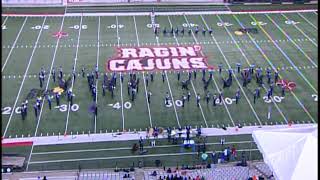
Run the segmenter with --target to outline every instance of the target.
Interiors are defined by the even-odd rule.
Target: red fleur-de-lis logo
[[[276,85],[280,85],[285,87],[287,91],[288,90],[291,91],[295,89],[296,88],[296,84],[294,82],[282,79],[280,81],[279,79],[276,83]]]
[[[68,33],[60,31],[53,33],[53,37],[59,38],[59,39],[63,37],[67,37],[68,35]]]

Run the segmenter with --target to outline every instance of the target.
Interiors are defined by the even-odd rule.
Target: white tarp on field
[[[265,161],[273,172],[276,179],[281,180],[302,180],[300,179],[317,180],[317,167],[318,153],[317,142],[318,134],[317,125],[316,125],[312,127],[300,128],[294,128],[294,127],[282,129],[272,130],[260,130],[254,131],[252,135],[259,149],[262,153]]]

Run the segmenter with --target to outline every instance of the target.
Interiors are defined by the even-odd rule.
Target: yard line
[[[311,43],[317,47],[318,47],[317,43],[316,43],[308,36],[302,31],[304,30],[302,30],[295,24],[292,25],[305,36]],[[288,20],[290,19],[282,13],[280,14]]]
[[[235,43],[236,46],[241,53],[241,55],[245,58],[248,65],[250,66],[251,64],[248,59],[248,58],[240,47],[238,43],[234,41],[236,40],[234,38],[232,34],[231,32],[230,34],[230,32],[226,26],[223,26],[225,30],[226,30],[228,34],[232,39]],[[275,102],[273,98],[271,98],[271,100],[275,106],[278,111],[284,119],[286,123],[287,122],[288,122],[286,117],[285,117],[283,113]],[[223,22],[219,15],[216,16],[219,18],[220,22]],[[267,90],[266,88],[263,84],[263,88],[265,89],[266,92]]]
[[[100,45],[99,47],[100,35],[100,16],[98,16],[98,30],[97,34],[98,32],[97,39],[97,54],[96,65],[98,68],[99,62],[99,53]],[[98,97],[97,99],[98,95],[98,79],[96,79],[96,96],[95,100],[96,98],[95,102],[96,100],[96,105],[98,105]],[[95,114],[94,121],[94,133],[96,133],[97,116]]]
[[[7,57],[3,66],[2,67],[2,73],[7,63],[9,58],[10,58],[12,52],[15,47],[15,45],[19,37],[26,22],[28,17],[26,17],[21,27],[15,40],[12,46],[11,47],[11,48]]]
[[[299,12],[298,11],[298,15],[304,19],[307,23],[317,30],[318,30],[317,26],[316,26],[313,24]]]
[[[191,155],[197,154],[197,152],[186,152],[184,153],[171,153],[157,154],[139,155],[124,156],[110,157],[104,157],[88,158],[70,159],[51,160],[45,161],[35,161],[28,163],[31,164],[37,164],[54,163],[65,162],[84,161],[103,160],[111,160],[120,159],[137,158],[152,157],[171,156]],[[249,151],[259,151],[259,149],[239,149],[238,152]],[[209,151],[211,152],[206,152],[209,153],[213,153],[213,151]],[[222,151],[214,151],[217,152],[224,152]]]
[[[49,84],[52,70],[54,64],[57,51],[59,46],[60,38],[58,38],[56,44],[56,45],[53,56],[48,77],[46,86],[45,91],[49,90],[48,89]],[[43,108],[44,104],[45,98],[43,98],[41,105],[40,111],[37,123],[35,132],[34,136],[38,135],[37,134],[38,129],[40,122]],[[62,31],[63,26],[64,22],[65,16],[63,16],[59,31]]]
[[[255,110],[252,106],[241,85],[238,80],[238,79],[234,73],[231,74],[234,76],[234,77],[238,85],[238,86],[241,90],[249,105],[254,114],[260,125],[262,125],[262,124],[259,117],[258,116]],[[227,64],[229,69],[231,68],[230,64],[229,64],[228,60],[222,50],[220,46],[217,42],[213,34],[211,34],[211,37],[214,41],[224,59]],[[206,25],[207,29],[209,29],[209,27],[204,19],[202,15],[200,15],[201,18],[204,24]],[[186,20],[186,17],[185,18]]]
[[[41,26],[41,28],[34,46],[31,56],[30,56],[28,64],[21,84],[17,95],[16,98],[13,108],[12,108],[13,110],[11,111],[9,119],[5,129],[4,133],[2,137],[5,137],[7,131],[13,115],[14,111],[16,108],[17,103],[25,80],[31,63],[33,58],[34,53],[40,37],[42,33],[43,27],[46,20],[46,15]]]
[[[277,71],[277,69],[266,55],[259,45],[255,42],[254,38],[249,34],[248,35],[248,36],[255,45],[256,47],[262,55],[267,61],[270,65],[274,71]],[[293,91],[290,91],[291,95],[292,94],[299,104],[303,109],[312,121],[315,123],[315,122],[311,115],[308,111],[304,106],[302,103],[297,97]],[[240,21],[234,14],[233,16],[234,18],[242,28],[244,28],[243,24]],[[279,76],[282,80],[282,77],[279,73]]]
[[[271,16],[266,15],[267,18],[282,32],[291,42],[292,43],[293,43],[296,48],[310,61],[313,65],[317,67],[317,64],[302,50],[301,47],[296,44],[289,35],[289,34],[284,31],[286,30],[284,30],[271,18],[269,17]]]
[[[3,21],[2,26],[5,25],[6,22],[9,16],[6,16],[5,20]]]
[[[142,73],[143,77],[144,81],[143,80],[145,88],[145,93],[147,105],[149,117],[150,125],[152,125],[152,120],[150,110],[149,104],[147,98],[147,94],[145,80],[144,72]],[[139,38],[136,24],[135,16],[133,16],[135,28],[136,35],[137,41],[137,45],[140,46]]]
[[[80,39],[82,23],[83,16],[81,16],[80,23],[80,25],[78,26],[80,26],[78,34],[78,39],[77,41],[76,54],[75,56],[73,69],[75,72],[76,68],[76,64],[78,56],[79,43]],[[64,133],[66,134],[67,132],[68,122],[70,113],[71,103],[70,101],[68,104],[68,108],[67,117],[65,131]],[[72,78],[72,81],[71,88],[69,89],[73,89],[74,82],[74,78]]]
[[[120,83],[121,99],[121,106],[122,122],[122,126],[123,132],[125,127],[124,124],[125,124],[124,115],[123,100],[123,89],[121,80],[120,78]],[[117,47],[121,46],[120,45],[120,39],[119,32],[118,23],[119,25],[118,21],[118,17],[116,15],[116,20],[117,36],[117,40],[118,44],[117,42]],[[120,73],[120,77],[122,75],[121,71]]]
[[[124,150],[130,150],[133,148],[131,147],[120,147],[118,148],[113,148],[95,149],[85,149],[75,150],[57,151],[52,151],[46,152],[32,153],[32,155],[42,155],[57,154],[74,153],[91,152],[111,151]],[[226,145],[229,144],[233,145],[234,144],[241,144],[254,143],[254,141],[236,141],[232,142],[227,142],[223,143]],[[168,148],[179,147],[182,145],[158,145],[157,148]],[[218,145],[222,144],[219,142],[215,142],[217,143],[206,143],[206,145]],[[146,146],[145,149],[151,149],[154,147],[150,146]]]
[[[205,123],[206,127],[208,127],[208,125],[202,109],[201,103],[199,101],[199,107],[203,118]],[[194,87],[192,80],[190,81],[194,92],[195,96],[197,96],[197,93]],[[177,44],[179,47],[179,43],[175,34],[175,31],[174,34],[173,34]],[[173,27],[169,16],[167,16],[168,18],[168,20],[170,24],[170,28],[171,28]],[[173,103],[175,103],[174,101]],[[189,23],[188,24],[189,26]]]
[[[286,59],[294,68],[298,73],[307,83],[312,89],[315,93],[318,93],[316,89],[314,87],[309,81],[302,73],[292,61],[284,51],[280,48],[278,44],[273,41],[272,43],[274,44],[274,45],[281,53]],[[258,22],[257,25],[264,33],[270,40],[274,40],[272,38]],[[249,15],[254,22],[257,22],[257,20],[251,15]]]

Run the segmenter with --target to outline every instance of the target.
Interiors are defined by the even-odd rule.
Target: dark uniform
[[[51,73],[53,78],[53,82],[55,82],[56,78],[55,68],[53,68]]]
[[[200,95],[198,94],[196,98],[197,107],[199,107],[200,99]]]
[[[165,81],[165,74],[163,70],[162,72],[162,78],[163,84]]]

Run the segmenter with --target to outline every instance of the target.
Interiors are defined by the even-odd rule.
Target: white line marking
[[[77,42],[76,53],[75,57],[74,62],[73,70],[76,70],[76,64],[78,57],[79,41],[80,41],[81,31],[82,28],[79,28],[78,38]],[[68,103],[68,108],[67,117],[65,131],[64,133],[67,133],[68,124],[70,112],[71,104],[70,104],[71,102]],[[74,78],[72,78],[71,90],[72,89],[73,89],[74,82]],[[81,16],[80,23],[80,27],[82,26],[82,22],[83,16]]]
[[[252,64],[249,61],[249,60],[245,54],[240,47],[241,46],[236,46],[241,53],[241,55],[245,58],[248,65]],[[271,99],[273,103],[276,107],[278,111],[282,116],[287,123],[287,119],[286,118],[278,106],[272,98]],[[234,38],[230,32],[227,27],[224,27],[227,32],[232,39],[234,40]],[[263,88],[267,91],[266,87],[263,84]],[[261,126],[261,122],[259,118],[258,120]],[[221,22],[221,17],[220,19],[219,15],[217,15],[220,20]],[[249,36],[250,38],[252,37],[250,36]],[[265,70],[267,69],[266,67]],[[251,107],[251,104],[250,105]]]
[[[151,127],[152,127],[152,121],[150,109],[149,104],[147,98],[147,92],[146,88],[145,79],[144,72],[141,74],[143,75],[143,79],[145,91],[146,100],[148,111],[149,119]],[[139,38],[136,24],[135,16],[133,16],[135,28],[136,35],[137,41],[138,46],[140,46]]]
[[[121,147],[119,148],[113,148],[95,149],[86,149],[74,150],[58,151],[40,152],[36,153],[32,153],[32,155],[42,155],[57,154],[74,153],[91,152],[111,151],[126,150],[130,150],[133,148],[129,147]],[[236,141],[232,142],[226,142],[223,144],[243,144],[252,143],[255,141]],[[180,145],[160,145],[156,147],[159,148],[167,148],[180,147]],[[220,145],[220,142],[215,142],[217,143],[206,143],[206,145]],[[146,146],[145,149],[149,149],[154,148],[151,146]]]
[[[99,66],[99,51],[100,47],[99,49],[100,33],[100,15],[98,18],[98,30],[97,34],[98,32],[97,37],[97,53],[96,66],[99,67],[98,64]],[[98,85],[98,79],[96,79],[96,98],[95,102],[96,100],[96,105],[98,105],[98,88],[99,90]],[[97,117],[95,114],[94,121],[94,133],[96,133],[97,125]]]
[[[304,30],[302,30],[295,24],[292,25],[307,38],[311,43],[317,47],[319,46],[308,36],[302,31]],[[287,19],[287,20],[290,19],[286,17],[288,16],[286,16],[282,13],[281,15]]]
[[[55,59],[59,44],[60,40],[60,38],[58,38],[56,44],[52,60],[49,73],[47,82],[45,90],[47,91],[48,89],[49,84],[52,70],[54,62],[55,62]],[[38,129],[41,119],[42,112],[45,99],[46,98],[43,98],[40,110],[39,117],[37,122],[36,129],[34,135],[35,137],[37,134]],[[61,25],[60,26],[60,30],[58,31],[62,31],[63,26],[65,17],[65,15],[62,19]],[[30,78],[30,75],[29,76]]]
[[[123,89],[121,79],[121,77],[119,81],[120,83],[120,88],[121,92],[120,90],[121,94],[120,93],[121,97],[121,106],[122,122],[122,128],[124,132],[125,126],[124,111],[123,105],[124,107],[123,98]],[[117,32],[117,47],[120,47],[120,39],[118,26],[119,22],[118,21],[118,17],[116,16]],[[120,77],[122,75],[121,71],[120,73]]]
[[[36,48],[33,48],[32,54],[31,55],[29,59],[29,62],[27,66],[26,70],[24,74],[24,77],[20,86],[16,99],[14,104],[13,109],[16,109],[16,107],[21,91],[24,84],[25,79],[29,69],[31,63],[33,58],[34,53]],[[11,111],[9,119],[5,129],[4,133],[2,137],[5,137],[7,131],[13,115],[13,112],[15,111]],[[38,35],[37,39],[35,43],[36,45],[38,42],[43,28],[41,28]],[[43,27],[46,20],[46,16],[44,19],[41,27]]]
[[[6,17],[3,23],[2,22],[2,26],[4,26],[9,16],[6,16]]]
[[[1,71],[2,73],[8,61],[9,57],[10,57],[12,52],[19,37],[26,22],[28,17],[26,17],[21,27],[15,40],[12,46],[6,59],[5,62],[2,67],[2,71]]]
[[[317,30],[318,30],[317,26],[316,26],[313,24],[299,12],[298,11],[298,15],[304,19],[307,23]]]
[[[199,101],[199,105],[200,111],[204,120],[206,127],[208,127],[208,125],[202,109],[201,103]],[[195,95],[196,98],[197,94],[197,93],[194,87],[192,80],[190,81],[193,89],[193,91]],[[179,47],[179,42],[175,34],[175,31],[174,34],[173,33],[176,42]],[[168,18],[168,20],[170,24],[171,28],[173,27],[169,16],[167,16]],[[185,16],[184,16],[186,20],[186,23],[187,21],[189,28],[190,26],[190,25],[188,21]],[[194,35],[192,31],[193,36],[194,38]],[[197,40],[196,43],[198,43]],[[175,103],[174,100],[173,103]]]
[[[226,104],[225,105],[225,101],[222,101],[227,111],[229,117],[233,125],[234,127],[235,125],[235,124],[232,117]],[[213,39],[220,51],[224,58],[225,58],[225,57],[222,51],[221,50],[220,46],[218,45],[216,40],[214,37]],[[219,93],[220,93],[220,90],[214,78],[213,78],[215,85]],[[194,35],[192,31],[192,34],[196,42],[197,42],[197,40]],[[184,17],[188,24],[190,23],[188,21],[185,15]],[[209,29],[209,27],[205,22],[206,27]],[[202,15],[201,18],[203,18]],[[210,36],[213,37],[213,35]],[[203,53],[202,50],[201,53]],[[229,66],[230,68],[230,65]]]
[[[178,153],[160,154],[156,154],[140,155],[126,156],[110,157],[106,157],[88,158],[70,159],[53,160],[45,161],[35,161],[28,163],[31,164],[36,164],[53,163],[66,162],[83,161],[103,160],[109,160],[120,159],[137,158],[151,157],[168,156],[172,156],[189,155],[193,155],[198,153],[196,152],[188,152],[184,153]],[[241,149],[236,151],[239,151],[237,152],[246,151],[259,151],[259,149]],[[221,151],[215,151],[218,152],[223,152]]]

